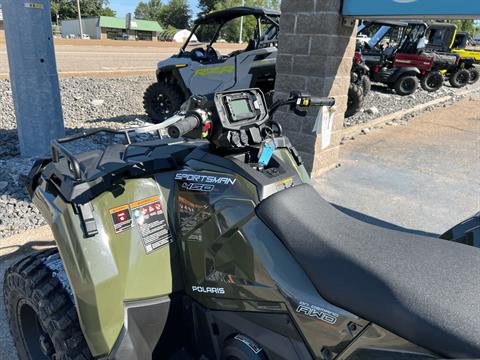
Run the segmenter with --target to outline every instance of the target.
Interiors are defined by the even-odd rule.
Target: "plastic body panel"
[[[442,239],[448,240],[476,247],[480,247],[480,212],[474,216],[470,218],[455,226],[440,236],[441,240]]]
[[[399,53],[395,55],[393,63],[393,67],[415,67],[421,70],[429,71],[432,68],[434,60],[433,57],[429,56],[412,54],[407,54]]]
[[[463,59],[473,59],[474,63],[479,64],[480,62],[480,52],[479,50],[469,49],[453,49],[452,52],[459,54],[459,56]]]
[[[132,228],[119,233],[115,233],[110,209],[153,196],[160,196],[162,206],[165,210],[168,190],[160,187],[156,181],[151,178],[126,180],[119,191],[120,195],[115,196],[110,192],[105,192],[92,201],[93,213],[98,230],[98,234],[92,237],[85,238],[81,229],[80,218],[74,211],[74,207],[57,196],[51,185],[41,181],[34,194],[33,201],[47,219],[53,231],[74,295],[81,326],[93,356],[106,355],[111,351],[124,323],[124,302],[166,296],[173,291],[170,245],[166,245],[147,255],[144,248],[138,229]]]
[[[257,82],[262,81],[266,74],[275,77],[275,69],[277,53],[277,47],[270,47],[242,53],[224,60],[213,63],[202,63],[187,57],[172,57],[158,63],[156,72],[157,78],[161,78],[160,74],[164,71],[167,72],[175,72],[177,80],[180,84],[185,96],[196,95],[206,95],[216,92],[260,86]]]
[[[264,312],[288,314],[308,344],[312,354],[319,359],[325,351],[335,355],[345,347],[368,322],[325,301],[318,293],[306,275],[282,243],[255,214],[255,207],[264,191],[256,189],[254,178],[240,176],[226,168],[213,171],[210,164],[199,162],[193,160],[190,169],[180,172],[175,184],[174,206],[176,239],[182,255],[186,294],[207,308],[213,310]],[[222,179],[230,179],[206,192],[193,190],[192,184],[202,183],[203,177],[211,177],[217,183]],[[291,160],[289,167],[294,162],[286,150],[277,150],[277,155]],[[351,322],[356,324],[356,331],[348,331]],[[281,178],[272,180],[272,184],[281,182]]]

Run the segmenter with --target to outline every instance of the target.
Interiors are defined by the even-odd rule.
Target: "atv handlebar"
[[[335,100],[334,98],[324,97],[316,97],[312,96],[311,98],[310,96],[310,106],[328,106],[330,107],[335,105]]]
[[[168,128],[168,135],[173,138],[178,138],[186,134],[195,129],[200,125],[200,121],[197,116],[193,115],[189,115],[175,123]]]
[[[302,116],[306,116],[306,108],[314,106],[318,107],[322,106],[326,106],[331,107],[335,105],[335,99],[332,97],[320,97],[312,96],[308,94],[296,91],[292,91],[289,98],[285,100],[278,100],[271,105],[269,109],[269,115],[271,116],[282,106],[289,105],[291,110],[297,115]]]

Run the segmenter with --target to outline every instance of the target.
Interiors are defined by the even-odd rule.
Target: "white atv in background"
[[[144,95],[144,109],[154,123],[158,123],[173,115],[180,107],[185,100],[192,95],[204,95],[222,91],[256,87],[263,91],[269,103],[273,95],[280,12],[261,8],[245,7],[237,7],[210,13],[201,17],[195,21],[191,34],[177,54],[159,63],[156,72],[157,82],[148,87]],[[243,49],[224,55],[215,49],[215,44],[220,42],[225,31],[238,28],[239,17],[244,17],[244,21],[255,21],[256,25],[253,35]]]

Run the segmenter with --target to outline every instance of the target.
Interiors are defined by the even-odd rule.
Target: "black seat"
[[[257,214],[283,242],[307,274],[321,295],[330,302],[442,356],[461,358],[480,358],[480,249],[434,238],[418,236],[379,227],[356,220],[342,213],[320,197],[310,185],[301,185],[278,193],[261,202],[257,208]]]

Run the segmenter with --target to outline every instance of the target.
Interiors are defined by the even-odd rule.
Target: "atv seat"
[[[349,311],[441,356],[460,358],[480,358],[480,249],[439,239],[414,235],[379,227],[351,218],[328,203],[309,185],[301,185],[277,193],[261,202],[256,210],[259,217],[282,241],[309,277],[321,296],[333,304]]]

